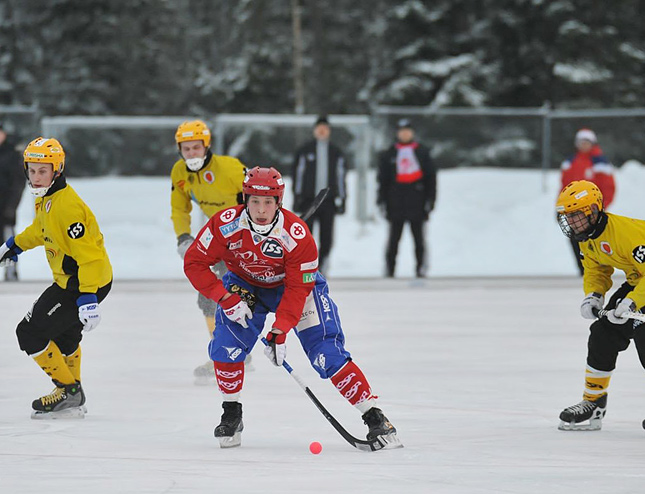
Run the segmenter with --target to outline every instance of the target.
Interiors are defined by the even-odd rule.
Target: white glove
[[[604,302],[604,296],[596,292],[592,292],[587,295],[583,300],[581,304],[580,311],[583,318],[588,319],[595,319],[598,317],[593,313],[602,309]]]
[[[6,267],[15,264],[17,261],[17,256],[23,251],[14,243],[14,237],[10,237],[7,241],[0,246],[0,267]]]
[[[178,237],[177,251],[181,258],[184,259],[186,252],[195,239],[190,234],[183,234]]]
[[[286,334],[281,331],[276,329],[273,329],[267,334],[266,339],[268,343],[264,350],[265,354],[274,365],[278,366],[282,366],[286,357],[287,348],[286,347]]]
[[[88,332],[97,327],[101,319],[100,308],[95,295],[81,295],[77,301],[79,312],[79,319],[83,325],[83,331]]]
[[[244,328],[248,328],[247,318],[252,318],[253,314],[247,303],[242,300],[239,295],[233,294],[225,300],[220,300],[219,305],[221,306],[226,317],[232,321],[243,326]]]
[[[614,324],[623,324],[631,320],[627,316],[629,312],[634,312],[637,308],[635,303],[632,299],[628,298],[624,298],[618,304],[615,309],[609,311],[607,315],[607,319]]]

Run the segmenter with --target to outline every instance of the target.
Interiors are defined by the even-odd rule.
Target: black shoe
[[[367,436],[367,440],[372,440],[380,436],[396,433],[396,429],[394,427],[380,409],[372,406],[366,413],[362,415],[362,419],[369,429]]]
[[[71,408],[82,407],[85,402],[85,395],[79,382],[67,385],[54,381],[56,386],[52,392],[32,402],[32,409],[38,412],[56,412]]]
[[[236,432],[240,432],[243,430],[242,413],[242,407],[241,403],[235,402],[223,402],[222,407],[223,405],[224,412],[221,417],[221,423],[215,428],[214,433],[215,437],[230,437],[234,436]]]
[[[601,428],[601,424],[606,412],[607,400],[606,394],[594,401],[584,400],[576,404],[566,408],[562,411],[559,417],[562,422],[560,425],[561,430],[596,430]],[[589,420],[589,425],[576,427],[576,424]]]

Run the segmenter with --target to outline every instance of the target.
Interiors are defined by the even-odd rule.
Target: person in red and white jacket
[[[561,190],[574,181],[586,180],[595,184],[601,191],[603,198],[603,206],[606,210],[613,201],[615,193],[614,166],[605,156],[597,141],[597,137],[594,131],[587,128],[582,128],[576,134],[574,143],[576,151],[573,155],[563,161],[561,165]],[[572,238],[570,242],[581,276],[584,270],[582,265],[579,244]]]
[[[318,250],[306,223],[293,213],[283,208],[284,182],[279,172],[273,168],[255,167],[248,172],[243,185],[244,205],[229,208],[213,216],[202,229],[186,253],[184,261],[185,274],[196,289],[206,297],[217,302],[214,337],[209,346],[209,354],[213,361],[218,385],[223,397],[223,415],[214,432],[223,448],[241,445],[242,406],[239,401],[244,379],[244,360],[257,342],[269,313],[275,313],[275,320],[266,336],[268,343],[265,353],[274,365],[281,366],[285,360],[287,335],[293,328],[314,369],[324,379],[330,379],[344,397],[362,413],[363,420],[369,426],[368,439],[374,439],[378,436],[396,434],[396,430],[376,405],[376,399],[365,376],[344,347],[344,338],[337,307],[330,296],[327,281],[318,271]],[[229,271],[219,280],[210,267],[224,260]]]

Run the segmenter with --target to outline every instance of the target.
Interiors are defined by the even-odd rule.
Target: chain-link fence
[[[435,166],[440,169],[468,166],[475,167],[540,168],[545,171],[559,167],[563,159],[572,154],[574,135],[579,128],[588,127],[594,130],[607,157],[618,166],[630,159],[645,161],[645,109],[587,110],[554,110],[547,108],[460,108],[394,107],[375,107],[372,115],[331,115],[332,139],[347,155],[349,167],[356,175],[354,190],[349,190],[350,200],[355,201],[358,218],[365,220],[373,214],[376,185],[374,169],[377,163],[377,153],[391,145],[395,138],[397,121],[404,117],[412,120],[418,140],[432,149]],[[60,139],[68,156],[68,173],[73,176],[125,175],[168,175],[178,155],[174,139],[177,124],[196,117],[117,117],[72,117],[46,117],[42,119],[42,134]],[[247,165],[275,166],[288,177],[291,173],[294,153],[298,147],[311,139],[315,115],[222,114],[203,118],[214,131],[214,153],[237,156]]]

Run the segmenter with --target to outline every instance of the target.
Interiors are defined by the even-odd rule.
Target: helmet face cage
[[[565,236],[580,241],[586,240],[596,224],[599,216],[599,212],[591,207],[588,215],[586,211],[579,210],[568,213],[562,213],[558,214],[558,222],[561,229]]]
[[[209,149],[211,142],[211,134],[207,125],[202,120],[196,120],[192,121],[188,121],[184,122],[178,126],[175,136],[175,138],[178,148],[180,148],[181,143],[189,141],[199,140],[203,141],[205,147]]]
[[[243,184],[243,192],[245,204],[249,196],[253,195],[268,196],[276,197],[278,205],[282,204],[285,185],[280,173],[274,167],[266,168],[260,168],[259,166],[247,171]]]
[[[572,182],[563,189],[558,198],[556,209],[558,213],[558,223],[565,236],[580,241],[586,240],[598,221],[600,214],[603,209],[603,201],[602,194],[596,185],[591,182],[582,180]]]

